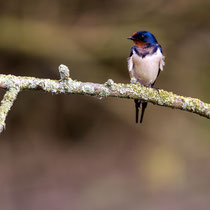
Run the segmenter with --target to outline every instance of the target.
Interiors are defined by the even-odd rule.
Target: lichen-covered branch
[[[11,108],[20,90],[20,88],[18,87],[12,87],[8,89],[3,98],[1,102],[0,109],[0,133],[2,132],[5,127],[5,122],[7,115]]]
[[[31,77],[26,77],[0,74],[0,88],[5,88],[9,90],[5,95],[1,106],[3,107],[5,103],[9,105],[6,112],[7,113],[12,105],[19,91],[24,90],[40,90],[56,94],[78,94],[85,95],[96,96],[100,98],[107,97],[113,97],[133,99],[139,99],[147,101],[157,105],[169,107],[183,110],[195,113],[207,118],[210,119],[210,104],[205,103],[198,99],[189,97],[180,96],[168,91],[162,90],[156,90],[152,88],[147,88],[138,84],[128,84],[114,83],[114,81],[110,79],[103,84],[76,81],[69,78],[69,69],[64,65],[60,65],[59,70],[61,79],[59,80],[43,79]],[[12,98],[7,96],[12,94],[11,90],[17,90]],[[1,107],[0,111],[0,116],[4,115],[5,111]],[[6,115],[5,115],[3,122],[4,123]]]

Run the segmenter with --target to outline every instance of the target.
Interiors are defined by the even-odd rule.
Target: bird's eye
[[[146,35],[142,34],[142,38],[146,37],[144,36]]]

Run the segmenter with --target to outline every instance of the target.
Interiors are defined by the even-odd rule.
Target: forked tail
[[[133,101],[135,102],[136,114],[136,123],[138,123],[139,115],[139,109],[142,104],[142,108],[140,122],[141,124],[143,121],[144,113],[147,106],[147,102],[144,102],[140,100],[136,99]]]

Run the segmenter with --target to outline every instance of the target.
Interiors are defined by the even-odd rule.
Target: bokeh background
[[[143,125],[135,124],[134,104],[132,100],[111,98],[101,100],[92,97],[73,95],[52,95],[37,91],[23,91],[19,96],[8,116],[6,130],[0,135],[0,209],[9,210],[61,209],[84,210],[139,210],[174,210],[183,209],[187,210],[210,209],[210,121],[194,114],[148,104]],[[104,83],[110,77],[116,82],[128,83],[127,60],[132,43],[125,38],[138,30],[147,30],[155,34],[167,59],[165,69],[159,77],[155,86],[186,96],[196,97],[210,104],[210,59],[210,0],[167,0],[132,0],[128,1],[116,0],[70,0],[38,0],[34,1],[16,0],[0,0],[0,73],[59,79],[58,66],[62,63],[67,65],[71,71],[71,77],[78,80]],[[0,89],[1,98],[5,91]]]

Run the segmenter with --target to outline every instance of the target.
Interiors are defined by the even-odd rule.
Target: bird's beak
[[[131,36],[127,37],[127,39],[133,40],[135,39]]]

